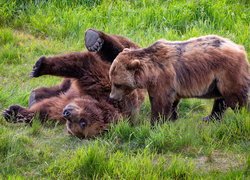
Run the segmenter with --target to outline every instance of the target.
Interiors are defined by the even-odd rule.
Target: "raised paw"
[[[104,40],[103,40],[98,32],[99,31],[97,31],[90,29],[86,31],[85,36],[85,45],[88,50],[92,52],[97,52],[101,49],[104,42]]]
[[[26,110],[22,107],[18,105],[13,105],[11,106],[3,112],[3,116],[7,122],[14,123],[30,123],[34,115],[33,113],[28,113],[24,111]]]
[[[30,72],[30,77],[38,77],[42,74],[40,72],[41,70],[42,63],[45,59],[45,58],[43,55],[35,64],[33,67],[33,69],[31,73]]]

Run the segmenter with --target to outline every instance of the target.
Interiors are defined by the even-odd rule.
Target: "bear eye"
[[[85,119],[81,119],[79,122],[79,124],[81,128],[85,128],[87,124]]]
[[[119,89],[123,87],[122,86],[121,84],[114,84],[115,87]]]

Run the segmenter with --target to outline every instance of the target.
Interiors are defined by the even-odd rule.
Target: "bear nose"
[[[114,97],[111,93],[109,96],[109,99],[113,100]]]
[[[122,98],[114,95],[115,94],[110,93],[109,98],[110,100],[117,101],[121,101]]]
[[[71,114],[72,113],[72,109],[65,109],[63,112],[63,116],[64,118],[68,118]]]

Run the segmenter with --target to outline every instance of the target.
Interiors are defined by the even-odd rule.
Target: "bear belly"
[[[214,98],[218,98],[222,96],[218,88],[217,83],[218,81],[215,79],[211,81],[210,85],[206,85],[206,82],[199,86],[198,87],[196,83],[191,85],[187,86],[184,84],[178,88],[177,95],[178,98],[198,98],[207,99]]]
[[[217,81],[216,79],[214,80],[213,81],[208,88],[208,89],[205,94],[198,96],[194,96],[197,98],[202,98],[206,99],[213,98],[217,98],[222,96],[220,92],[219,91],[218,87],[217,86]]]

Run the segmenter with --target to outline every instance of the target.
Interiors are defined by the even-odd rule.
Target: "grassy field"
[[[0,179],[35,179],[39,178],[64,179],[202,179],[250,179],[250,113],[244,110],[235,115],[231,110],[227,111],[223,122],[206,124],[200,120],[211,111],[211,101],[205,100],[190,99],[183,100],[180,106],[180,119],[174,123],[170,122],[151,128],[149,124],[150,104],[146,101],[141,110],[137,125],[132,126],[125,120],[116,125],[104,136],[89,140],[80,140],[66,134],[64,126],[49,124],[42,125],[36,119],[32,127],[21,124],[9,124],[0,116]],[[183,40],[196,36],[208,34],[217,34],[231,39],[237,43],[244,45],[250,58],[250,4],[248,0],[175,0],[114,0],[71,0],[46,0],[26,1],[18,0],[14,1],[0,0],[0,112],[12,104],[27,106],[29,95],[32,89],[42,86],[51,86],[60,82],[60,78],[45,76],[38,79],[30,79],[29,75],[33,65],[41,55],[53,55],[68,52],[85,50],[83,38],[85,30],[89,28],[95,28],[109,33],[124,35],[144,47],[161,38],[172,40]]]

